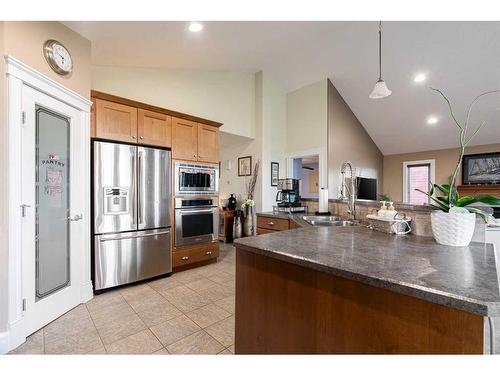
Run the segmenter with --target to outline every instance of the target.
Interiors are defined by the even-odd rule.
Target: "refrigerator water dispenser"
[[[124,214],[128,213],[128,189],[119,187],[104,187],[104,215],[117,215]]]

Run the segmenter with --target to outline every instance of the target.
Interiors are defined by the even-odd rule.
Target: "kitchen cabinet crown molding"
[[[128,106],[135,107],[139,109],[143,109],[149,111],[160,113],[171,116],[212,126],[216,127],[220,127],[223,125],[222,123],[210,120],[187,114],[163,108],[151,105],[133,100],[94,90],[91,90],[91,97],[121,104]]]

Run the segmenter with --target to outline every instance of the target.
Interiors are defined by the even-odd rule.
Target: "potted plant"
[[[460,196],[456,188],[456,179],[461,166],[465,148],[485,124],[484,121],[468,136],[470,114],[474,106],[480,98],[487,95],[500,92],[500,90],[488,91],[479,95],[472,101],[467,110],[465,123],[461,124],[455,116],[450,102],[443,92],[438,89],[431,88],[442,96],[447,104],[453,121],[459,129],[459,138],[460,150],[458,160],[454,172],[450,178],[449,184],[440,185],[431,183],[430,190],[427,192],[417,189],[416,190],[425,194],[429,197],[432,202],[430,205],[436,210],[431,213],[431,224],[434,237],[437,242],[444,245],[457,246],[468,246],[472,238],[474,232],[476,220],[476,214],[481,216],[486,222],[486,214],[478,208],[470,207],[471,204],[480,202],[489,205],[500,205],[500,199],[492,196],[483,195],[481,196]]]

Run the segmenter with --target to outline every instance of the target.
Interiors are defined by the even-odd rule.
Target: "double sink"
[[[337,216],[314,216],[303,216],[302,219],[314,226],[354,226],[359,225],[352,221],[345,220]]]

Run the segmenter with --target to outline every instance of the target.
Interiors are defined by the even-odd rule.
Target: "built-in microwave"
[[[219,191],[219,170],[218,166],[212,165],[206,165],[194,164],[177,161],[175,164],[175,187],[174,191],[176,196],[193,195],[208,195],[217,196]]]

